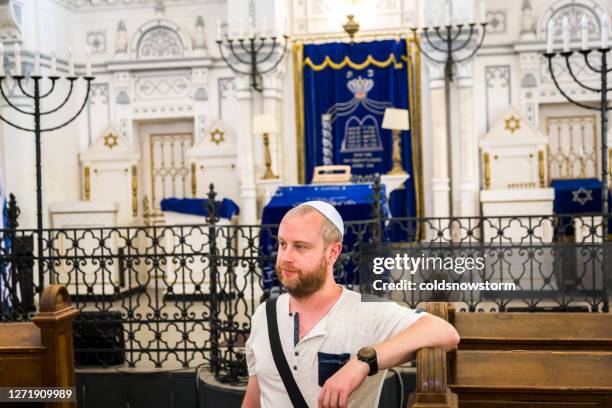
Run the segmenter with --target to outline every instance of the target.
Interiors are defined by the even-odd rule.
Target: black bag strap
[[[273,299],[266,302],[266,310],[268,329],[268,335],[272,353],[275,364],[294,408],[309,408],[291,372],[283,350],[280,339],[277,320],[276,305],[277,299]]]

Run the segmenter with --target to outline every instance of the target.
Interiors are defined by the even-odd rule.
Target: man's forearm
[[[429,315],[425,315],[418,320],[404,331],[380,344],[374,345],[377,353],[378,366],[380,370],[397,366],[413,359],[417,350],[424,347],[440,347],[447,351],[455,348],[459,341],[459,335],[453,326],[444,320],[435,316]]]

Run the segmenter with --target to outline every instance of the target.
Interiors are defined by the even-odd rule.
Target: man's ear
[[[342,250],[342,243],[338,242],[334,242],[329,245],[329,263],[333,265],[338,258]]]

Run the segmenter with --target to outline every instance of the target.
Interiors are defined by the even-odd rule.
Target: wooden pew
[[[76,383],[75,379],[74,356],[72,330],[72,323],[78,312],[75,307],[70,305],[70,297],[66,289],[60,285],[52,285],[44,289],[40,301],[39,313],[30,322],[20,323],[0,323],[0,386],[7,387],[74,387]],[[73,407],[77,404],[64,402],[60,403],[55,402],[44,405],[50,407]],[[25,402],[18,405],[25,407]]]
[[[461,338],[458,350],[447,355],[431,349],[422,350],[417,353],[417,389],[410,401],[410,407],[425,408],[483,408],[487,407],[530,408],[597,408],[612,407],[612,314],[606,313],[455,313],[438,303],[426,305],[429,311],[446,319],[455,325]],[[445,399],[442,404],[424,403],[418,401]],[[452,405],[453,401],[449,394],[457,397],[458,405]],[[428,389],[429,384],[440,384],[435,390]]]

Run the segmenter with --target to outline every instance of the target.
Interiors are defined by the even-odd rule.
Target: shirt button
[[[294,354],[296,356],[298,356],[299,354],[296,350]]]
[[[293,369],[297,371],[297,366],[293,366]]]

